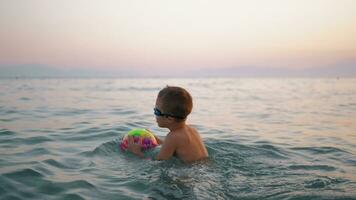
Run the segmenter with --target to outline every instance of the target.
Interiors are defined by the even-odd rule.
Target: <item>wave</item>
[[[17,137],[13,138],[8,138],[0,140],[0,144],[4,144],[9,147],[10,146],[14,147],[14,146],[18,145],[20,146],[25,144],[28,145],[32,145],[41,144],[47,142],[53,141],[53,140],[46,136],[32,136],[34,137],[22,138]]]
[[[117,156],[120,151],[117,139],[112,141],[106,142],[100,145],[93,150],[91,151],[86,151],[81,153],[81,155],[92,157],[95,156]]]
[[[3,176],[13,179],[16,179],[21,180],[23,178],[40,178],[44,177],[44,175],[37,171],[29,168],[25,168],[27,169],[24,169],[17,171],[3,174]]]
[[[307,188],[324,188],[331,185],[334,185],[342,183],[348,182],[348,180],[340,178],[331,178],[326,176],[322,176],[311,180],[308,180],[304,181],[304,187]]]
[[[43,199],[52,198],[54,195],[59,197],[59,199],[63,199],[67,197],[73,197],[73,199],[86,199],[85,196],[81,195],[82,192],[77,191],[84,191],[93,192],[97,191],[95,185],[84,179],[80,180],[64,181],[56,181],[47,179],[45,174],[33,169],[29,168],[18,170],[13,172],[2,174],[0,177],[0,192],[3,191],[1,195],[1,199]]]
[[[313,154],[323,154],[340,153],[338,152],[344,153],[351,154],[351,153],[345,150],[339,148],[333,147],[294,147],[289,149],[292,149],[290,150],[302,151],[306,151]]]
[[[335,167],[328,165],[292,165],[288,167],[291,170],[307,170],[305,171],[309,170],[324,171],[335,171],[336,169]]]
[[[116,137],[120,134],[117,131],[112,129],[112,127],[108,128],[92,127],[88,128],[86,128],[82,130],[76,131],[69,129],[69,133],[67,134],[63,134],[59,135],[59,138],[64,141],[95,141],[99,139],[110,138]]]
[[[67,165],[63,164],[63,162],[60,162],[54,159],[47,159],[43,161],[42,162],[55,167],[61,169],[73,169],[77,168],[77,166]]]
[[[0,137],[12,136],[17,135],[17,133],[9,130],[7,129],[0,129]]]

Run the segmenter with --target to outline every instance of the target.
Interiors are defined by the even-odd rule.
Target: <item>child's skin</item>
[[[188,163],[196,161],[201,160],[208,157],[208,153],[206,149],[198,132],[193,128],[186,124],[185,120],[181,121],[177,121],[174,117],[160,116],[156,116],[156,121],[159,127],[167,128],[171,131],[167,135],[164,141],[155,136],[158,143],[162,145],[160,151],[156,157],[157,160],[166,160],[170,159],[174,155],[175,155],[184,162]],[[141,147],[133,142],[133,137],[128,137],[129,141],[128,150],[133,153],[143,158],[145,156],[141,151]],[[162,107],[162,103],[160,98],[158,97],[156,101],[156,108],[164,113],[164,109]]]

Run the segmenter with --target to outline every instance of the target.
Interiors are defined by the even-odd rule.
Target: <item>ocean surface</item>
[[[242,199],[246,200],[259,199],[269,200],[274,199],[302,200],[317,199],[356,199],[356,79],[312,78],[190,78],[170,79],[163,78],[81,79],[23,79],[0,79],[0,199],[111,199]],[[137,128],[147,128],[163,138],[168,130],[157,127],[153,113],[157,92],[167,85],[175,85],[184,87],[192,94],[194,101],[193,113],[189,116],[188,122],[200,132],[210,156],[206,162],[184,164],[175,158],[168,161],[157,161],[138,158],[118,148],[118,142],[129,130]],[[153,157],[160,148],[145,153],[149,157]]]

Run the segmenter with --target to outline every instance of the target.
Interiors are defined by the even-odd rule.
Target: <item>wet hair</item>
[[[184,88],[172,86],[167,86],[159,92],[157,98],[160,99],[164,113],[169,114],[173,116],[177,116],[176,121],[184,121],[189,114],[191,113],[193,105],[192,98],[188,91],[187,92]]]

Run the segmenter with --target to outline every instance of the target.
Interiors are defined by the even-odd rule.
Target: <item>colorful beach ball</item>
[[[139,144],[144,151],[154,148],[159,145],[157,141],[151,132],[145,129],[135,129],[130,131],[123,137],[123,138],[119,145],[122,150],[126,151],[128,147],[128,136],[133,136],[133,139],[134,143]]]

